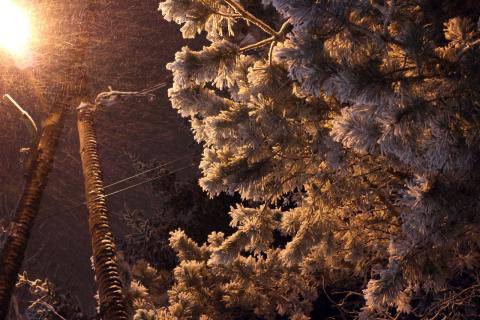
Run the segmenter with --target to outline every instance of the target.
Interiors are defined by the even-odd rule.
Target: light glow
[[[32,25],[28,12],[13,0],[0,0],[0,48],[7,51],[16,58],[25,59],[29,54],[29,47],[32,36]]]

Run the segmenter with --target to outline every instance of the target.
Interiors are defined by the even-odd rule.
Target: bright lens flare
[[[17,58],[25,58],[29,53],[29,46],[32,35],[30,16],[26,10],[17,4],[16,4],[14,0],[0,0],[0,48],[5,50]]]

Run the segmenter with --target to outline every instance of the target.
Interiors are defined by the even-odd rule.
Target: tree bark
[[[85,184],[85,188],[88,211],[89,228],[91,236],[95,274],[98,285],[100,308],[100,312],[105,320],[116,320],[127,319],[127,315],[124,296],[117,263],[116,254],[116,249],[109,220],[105,197],[102,174],[98,152],[93,116],[93,111],[87,107],[79,110],[77,123],[80,141],[80,150]]]
[[[26,178],[25,187],[14,217],[7,240],[1,254],[0,261],[0,319],[6,319],[8,312],[11,298],[25,254],[31,231],[34,225],[34,221],[39,211],[40,203],[43,192],[47,184],[47,178],[53,166],[54,156],[63,127],[66,110],[64,105],[60,103],[49,116],[46,121],[37,147],[32,154],[31,161]]]

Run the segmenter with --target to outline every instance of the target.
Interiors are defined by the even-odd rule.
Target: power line
[[[110,193],[106,194],[105,197],[106,198],[113,195],[117,194],[142,185],[170,175],[184,170],[190,168],[194,166],[194,164],[189,164],[191,165],[186,166],[168,173],[164,175],[158,176],[138,183]],[[98,197],[101,198],[103,197]],[[86,203],[85,201],[84,204]]]
[[[92,199],[92,201],[97,200],[104,198],[108,198],[109,197],[120,193],[140,186],[154,181],[168,176],[179,172],[185,170],[194,166],[194,163],[189,165],[181,168],[170,172],[166,174],[162,175],[149,179],[143,181],[135,184],[112,192],[105,195],[106,196],[99,197]],[[67,213],[74,209],[79,208],[87,204],[86,200],[85,202],[79,203],[66,209],[64,209],[62,214]],[[52,217],[58,214],[52,214],[42,218],[39,222]]]
[[[182,160],[190,157],[196,155],[196,153],[192,153],[183,157],[178,158],[150,169],[144,171],[131,176],[115,182],[108,185],[103,188],[106,189],[124,182],[128,181],[132,179],[143,175],[150,172],[163,168],[169,165],[173,164]]]
[[[106,186],[104,186],[104,189],[106,189],[124,182],[128,181],[132,179],[143,175],[150,172],[163,168],[167,166],[178,162],[182,160],[198,154],[199,153],[195,152],[179,158],[177,158],[166,163],[164,163],[158,166],[141,172],[112,183]],[[58,207],[56,206],[51,206],[43,210],[48,210]]]

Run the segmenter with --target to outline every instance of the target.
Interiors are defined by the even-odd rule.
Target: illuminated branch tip
[[[32,132],[33,130],[32,136],[36,138],[38,135],[38,128],[35,122],[28,112],[21,107],[9,94],[5,94],[3,97],[11,102],[20,113],[21,113],[22,117],[26,119],[28,123],[28,126],[33,129]]]

